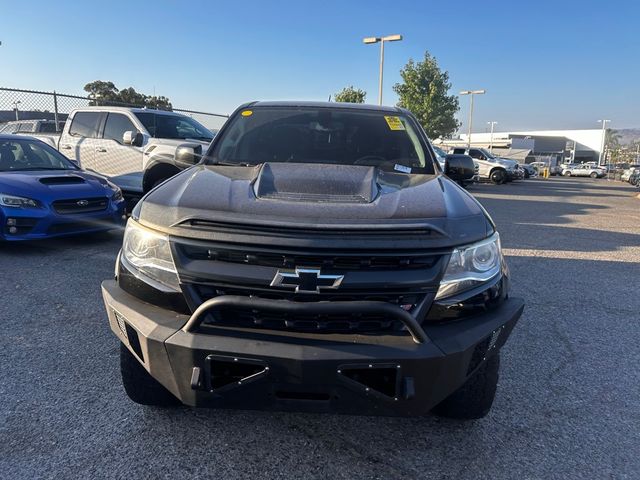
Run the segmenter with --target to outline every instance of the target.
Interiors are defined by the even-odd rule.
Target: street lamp
[[[493,144],[494,126],[499,122],[495,121],[490,121],[486,123],[491,126],[490,141],[490,152],[493,153],[492,148],[493,148]]]
[[[382,105],[383,72],[384,58],[384,46],[385,42],[398,41],[402,40],[402,35],[396,34],[383,37],[368,37],[363,39],[363,43],[369,44],[381,43],[380,54],[379,77],[379,83],[378,104]]]
[[[470,106],[469,116],[468,135],[468,149],[472,148],[471,147],[471,137],[472,127],[473,113],[474,99],[474,95],[481,94],[485,94],[486,91],[484,89],[480,90],[466,90],[459,93],[461,95],[471,95]]]
[[[20,120],[19,119],[18,105],[21,104],[21,101],[19,100],[12,102],[13,107],[14,105],[15,117],[16,121]]]
[[[606,128],[606,124],[607,122],[611,122],[611,120],[605,119],[603,120],[598,120],[599,123],[602,123],[601,147],[600,152],[598,164],[599,166],[602,165],[602,160],[604,152],[605,144]]]

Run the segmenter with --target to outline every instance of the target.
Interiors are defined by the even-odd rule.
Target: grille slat
[[[302,253],[278,252],[262,252],[231,250],[218,248],[208,248],[191,245],[179,245],[180,252],[187,258],[191,260],[205,260],[279,268],[290,268],[294,266],[320,267],[332,270],[343,270],[347,271],[362,270],[388,270],[410,268],[431,268],[437,261],[440,255],[426,254],[367,254],[349,255],[333,254],[329,253],[324,255]]]

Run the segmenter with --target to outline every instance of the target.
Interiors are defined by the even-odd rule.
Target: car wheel
[[[598,178],[599,176],[596,172],[592,172],[590,175],[591,178]]]
[[[526,179],[530,178],[530,174],[529,172],[525,170],[524,174],[524,178]]]
[[[436,415],[444,417],[465,420],[480,419],[487,415],[490,410],[494,400],[499,376],[499,367],[500,361],[499,352],[492,356],[457,390],[434,408],[433,411]]]
[[[563,174],[563,176],[567,176],[569,177],[571,176],[571,172],[569,171],[565,171]]]
[[[490,175],[490,180],[495,184],[501,184],[505,183],[506,179],[506,175],[504,170],[500,169],[495,169],[497,170],[492,171]]]
[[[182,403],[147,372],[144,368],[124,344],[120,343],[120,363],[122,382],[127,396],[134,402],[143,405],[166,407],[176,406]]]

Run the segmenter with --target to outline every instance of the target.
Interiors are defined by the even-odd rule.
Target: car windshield
[[[187,116],[171,114],[159,114],[151,112],[138,112],[134,114],[142,123],[152,137],[156,138],[173,139],[195,139],[210,142],[213,138],[212,132],[195,120]]]
[[[36,140],[14,140],[0,139],[0,172],[15,171],[40,170],[76,170],[78,167],[57,151],[44,143]]]
[[[495,159],[499,157],[494,156],[492,153],[485,149],[481,148],[482,149],[478,149],[489,159]]]
[[[389,171],[408,173],[434,173],[433,161],[421,142],[419,133],[411,120],[399,112],[385,112],[340,108],[314,107],[258,107],[245,109],[231,119],[230,124],[222,131],[209,160],[209,164],[253,165],[269,162],[285,162],[374,166]]]

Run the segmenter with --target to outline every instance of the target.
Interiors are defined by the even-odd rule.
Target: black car
[[[524,309],[523,300],[509,296],[509,273],[494,223],[478,202],[455,182],[474,176],[473,161],[465,156],[447,155],[443,172],[424,131],[408,111],[396,108],[332,103],[257,102],[243,105],[228,119],[199,164],[182,172],[150,192],[132,212],[117,261],[115,280],[104,281],[102,288],[110,326],[121,342],[121,375],[126,392],[134,402],[151,405],[185,404],[195,406],[391,415],[422,415],[430,411],[456,418],[484,417],[493,403],[498,377],[499,353]]]

